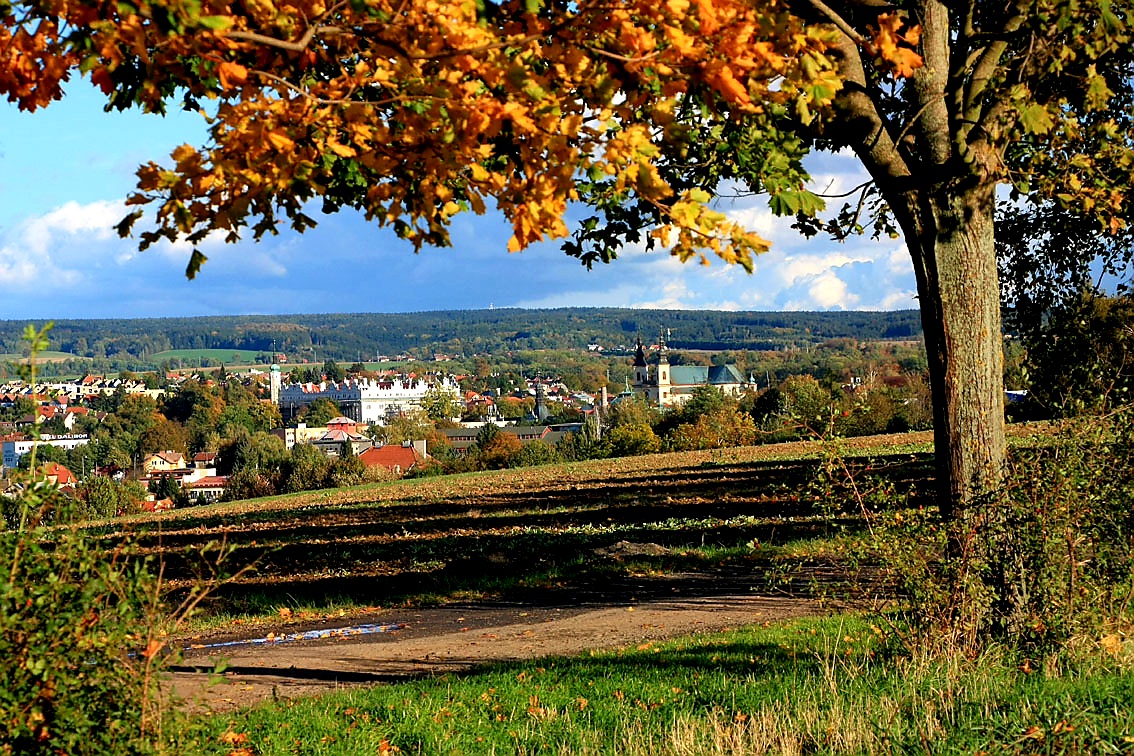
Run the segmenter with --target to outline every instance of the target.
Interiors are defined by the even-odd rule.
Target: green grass
[[[149,362],[156,364],[172,360],[180,360],[187,363],[186,368],[203,357],[215,362],[221,362],[227,365],[232,364],[253,364],[259,355],[270,356],[271,353],[252,350],[215,349],[182,349],[164,351],[153,354],[148,357]]]
[[[1092,644],[1029,673],[1019,657],[997,650],[976,659],[894,653],[883,632],[866,618],[842,616],[684,639],[614,652],[495,666],[478,673],[348,691],[318,698],[274,703],[209,722],[196,745],[211,753],[228,753],[232,747],[221,743],[224,733],[243,735],[256,754],[372,754],[395,748],[406,754],[673,754],[933,753],[937,754],[1134,753],[1134,654],[1129,643],[1111,654]]]

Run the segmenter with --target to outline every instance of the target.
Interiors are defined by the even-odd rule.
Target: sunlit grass
[[[222,734],[241,735],[256,754],[354,754],[393,751],[416,754],[547,753],[562,754],[685,754],[1030,753],[1124,753],[1134,748],[1134,671],[1129,643],[1114,647],[1090,643],[1035,671],[1018,657],[998,648],[978,658],[898,652],[884,630],[866,619],[846,615],[638,646],[620,651],[496,666],[474,674],[348,691],[313,699],[274,703],[214,722],[203,742],[223,754]]]

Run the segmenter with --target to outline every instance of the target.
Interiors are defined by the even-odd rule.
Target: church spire
[[[636,345],[637,346],[635,358],[633,363],[633,367],[646,367],[647,364],[645,350],[639,333]]]

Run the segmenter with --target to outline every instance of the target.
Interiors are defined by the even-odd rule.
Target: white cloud
[[[39,289],[56,290],[77,284],[84,279],[84,270],[91,265],[97,264],[97,260],[82,253],[90,251],[90,245],[102,243],[114,237],[113,225],[125,214],[121,203],[101,201],[84,205],[74,202],[69,202],[42,215],[24,220],[3,238],[3,261],[0,265],[0,284],[22,287],[33,284]]]
[[[822,309],[852,309],[859,299],[856,295],[851,294],[848,290],[847,284],[836,276],[833,271],[826,271],[811,282],[808,291],[813,301]]]

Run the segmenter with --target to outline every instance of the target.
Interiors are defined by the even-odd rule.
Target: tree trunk
[[[938,499],[944,521],[955,520],[977,495],[994,489],[1000,481],[1005,457],[1000,299],[994,239],[994,185],[976,182],[970,187],[944,186],[916,193],[916,200],[899,214],[916,273],[934,405],[934,429]]]

